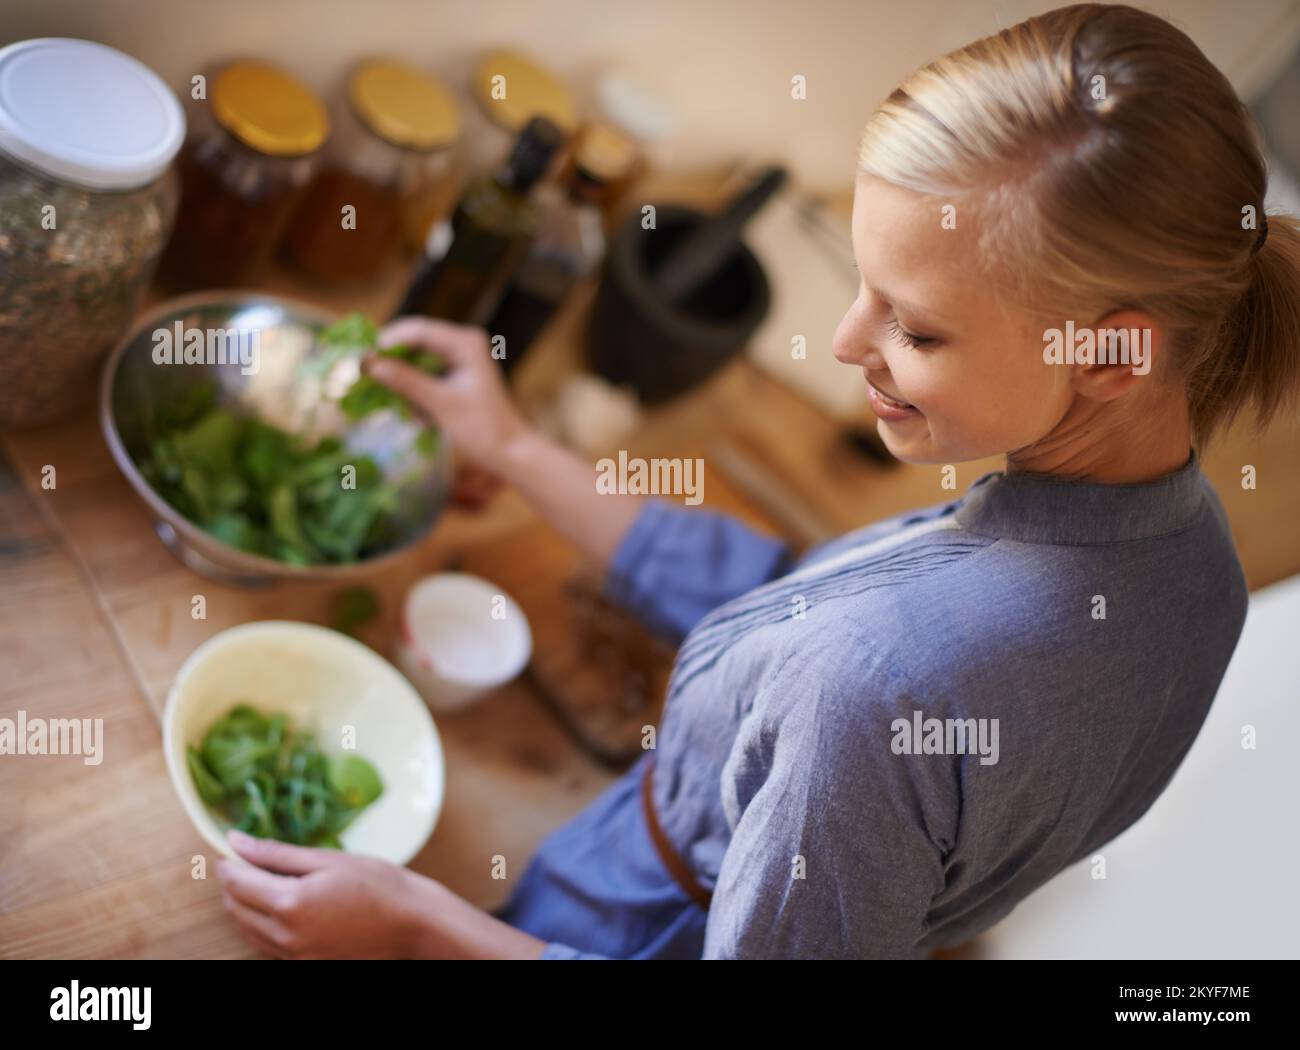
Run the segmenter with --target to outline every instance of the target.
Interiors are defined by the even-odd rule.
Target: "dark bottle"
[[[565,140],[559,128],[547,118],[535,117],[524,127],[504,165],[491,176],[474,179],[465,189],[450,219],[439,223],[430,231],[425,255],[396,315],[417,314],[461,323],[483,324],[510,273],[525,254],[536,225],[536,211],[528,196],[545,174]]]
[[[498,360],[508,375],[575,286],[598,266],[606,251],[601,203],[611,183],[624,176],[635,157],[631,143],[612,129],[599,123],[586,125],[575,146],[572,163],[563,186],[544,186],[535,199],[539,215],[536,233],[522,262],[515,269],[495,311],[485,325],[491,336],[503,335],[505,355]]]

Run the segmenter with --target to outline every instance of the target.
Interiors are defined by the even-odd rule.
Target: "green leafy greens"
[[[142,474],[161,497],[202,528],[239,549],[296,565],[355,562],[370,549],[384,545],[392,536],[391,512],[397,505],[398,483],[387,481],[373,458],[348,452],[337,438],[329,437],[311,446],[275,426],[215,406],[215,395],[207,402],[194,398],[195,417],[186,421],[172,417],[173,428],[156,436],[138,462]]]
[[[355,634],[358,628],[365,626],[376,618],[379,612],[379,598],[372,589],[362,586],[354,586],[335,593],[332,602],[332,627],[341,633]]]
[[[323,348],[314,367],[321,372],[327,372],[341,357],[371,353],[400,360],[430,375],[439,375],[446,371],[446,364],[441,355],[404,344],[378,349],[378,328],[361,313],[354,311],[320,332],[317,341]],[[383,409],[392,409],[405,419],[412,418],[411,406],[399,395],[369,376],[361,374],[339,400],[341,409],[350,418],[357,419]],[[432,455],[436,449],[437,431],[426,426],[416,440],[417,447],[423,455]]]
[[[393,539],[392,511],[396,508],[399,482],[387,481],[373,457],[350,453],[332,436],[310,446],[282,429],[218,406],[215,384],[198,384],[166,405],[156,422],[154,436],[136,460],[143,475],[159,495],[196,524],[233,547],[293,565],[353,563]],[[377,350],[378,328],[361,313],[352,313],[319,332],[320,349],[309,369],[322,375],[344,356],[369,353],[401,359],[430,374],[441,374],[445,364],[438,355],[404,345]],[[345,392],[339,407],[352,420],[389,407],[408,419],[413,414],[408,402],[364,374]],[[437,451],[437,431],[425,426],[414,440],[415,450],[428,458]]]
[[[355,754],[327,755],[320,751],[312,734],[292,729],[285,715],[264,716],[248,704],[238,704],[211,726],[199,748],[187,747],[187,764],[201,799],[239,829],[253,835],[303,845],[342,848],[338,835],[367,807],[383,794],[383,783],[371,763]]]

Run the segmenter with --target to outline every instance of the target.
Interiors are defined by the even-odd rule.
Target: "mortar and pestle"
[[[611,237],[587,331],[588,354],[593,371],[614,384],[630,386],[645,404],[661,403],[705,380],[743,348],[768,313],[772,293],[759,260],[741,240],[743,226],[784,183],[786,170],[775,166],[766,170],[716,215],[669,203],[655,206],[656,228],[644,230],[640,208],[632,212]]]

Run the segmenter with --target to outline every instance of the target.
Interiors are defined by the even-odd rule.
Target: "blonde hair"
[[[916,71],[875,110],[861,138],[858,170],[924,194],[972,203],[981,218],[979,256],[996,292],[1040,319],[1096,318],[1121,307],[1143,309],[1163,325],[1169,341],[1167,362],[1185,384],[1194,437],[1200,445],[1248,404],[1262,427],[1300,386],[1300,226],[1292,215],[1263,214],[1267,174],[1257,127],[1229,83],[1185,33],[1155,15],[1124,5],[1079,4],[1047,12],[959,49]]]

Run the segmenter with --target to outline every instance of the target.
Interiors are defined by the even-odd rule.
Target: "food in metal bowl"
[[[361,373],[361,357],[374,349],[376,327],[358,314],[336,322],[316,309],[274,297],[214,292],[172,301],[144,320],[113,356],[104,378],[100,409],[105,435],[116,462],[152,510],[160,537],[193,569],[226,582],[256,584],[287,576],[336,577],[394,555],[423,536],[437,517],[450,485],[450,453],[446,442],[403,401]],[[377,352],[401,357],[431,373],[442,369],[441,361],[412,348],[396,347]],[[190,336],[220,332],[241,351],[215,355]],[[186,354],[161,351],[185,341]]]

